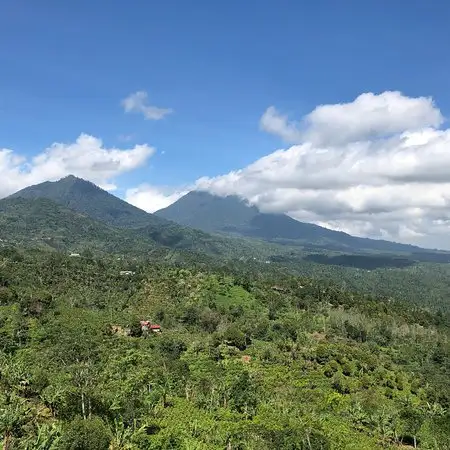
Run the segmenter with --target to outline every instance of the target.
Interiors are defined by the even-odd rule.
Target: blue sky
[[[157,153],[145,165],[115,178],[119,191],[142,184],[178,186],[188,184],[203,176],[215,177],[244,167],[286,145],[279,136],[261,131],[258,121],[271,104],[294,120],[299,120],[319,105],[351,102],[364,92],[400,91],[408,98],[433,97],[443,116],[450,110],[449,70],[450,60],[446,56],[449,39],[450,4],[444,1],[424,2],[356,1],[238,1],[214,2],[205,0],[152,2],[143,0],[113,1],[2,0],[0,7],[0,148],[12,149],[16,154],[29,157],[41,152],[55,142],[74,142],[82,132],[100,138],[106,146],[124,148],[143,143],[156,147]],[[125,113],[120,101],[136,91],[147,91],[149,104],[174,110],[161,120],[145,120],[142,115]],[[129,142],[122,142],[120,135],[134,136]]]

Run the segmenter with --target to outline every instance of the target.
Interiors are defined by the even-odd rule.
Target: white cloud
[[[298,144],[286,149],[278,150],[260,159],[243,169],[214,178],[205,177],[196,181],[197,188],[211,191],[220,195],[236,194],[248,199],[265,211],[289,213],[292,217],[363,236],[386,238],[423,245],[450,248],[450,129],[441,129],[443,117],[430,98],[409,98],[397,92],[386,92],[379,95],[363,94],[350,103],[319,106],[297,124],[290,122],[274,108],[268,108],[261,120],[262,128]]]
[[[155,150],[147,145],[136,145],[131,149],[106,148],[100,139],[86,134],[81,134],[74,143],[55,143],[31,159],[26,159],[8,149],[0,149],[0,178],[2,182],[0,186],[0,198],[8,195],[27,186],[49,180],[53,181],[70,174],[89,180],[109,190],[115,189],[113,182],[114,177],[142,166],[153,154]]]
[[[425,127],[439,127],[443,122],[443,118],[440,112],[435,106],[431,98],[427,97],[409,98],[396,91],[388,91],[380,94],[364,93],[357,97],[353,102],[333,105],[320,105],[298,122],[289,121],[286,115],[282,115],[272,106],[268,108],[261,118],[260,125],[263,130],[279,136],[285,141],[294,143],[311,142],[317,145],[333,145],[386,136],[407,131],[419,130]]]
[[[167,115],[173,112],[173,110],[169,108],[161,108],[154,106],[148,104],[148,96],[147,92],[143,91],[138,91],[131,94],[123,100],[121,103],[126,113],[142,113],[147,120],[159,120],[163,118]]]
[[[386,136],[407,131],[417,130],[427,127],[437,127],[442,124],[443,118],[439,110],[435,107],[431,98],[427,97],[410,98],[403,95],[399,92],[387,92],[377,95],[370,93],[362,94],[350,103],[319,106],[306,116],[305,122],[307,129],[306,137],[309,141],[323,145],[329,143],[337,144],[361,140],[369,137],[373,138]]]
[[[300,124],[288,120],[288,116],[280,113],[273,105],[267,108],[260,120],[260,128],[265,131],[280,137],[287,142],[298,142],[302,140],[302,134],[300,130]]]
[[[129,189],[126,191],[125,200],[131,204],[148,212],[152,213],[168,206],[176,201],[183,196],[187,194],[190,190],[175,190],[167,188],[151,186],[147,184],[144,184],[136,188]]]
[[[362,236],[390,239],[431,247],[450,248],[450,129],[443,127],[444,117],[429,97],[409,98],[397,92],[387,92],[380,94],[363,94],[350,103],[319,106],[298,122],[291,122],[273,107],[269,108],[261,119],[261,128],[296,144],[288,148],[277,150],[242,169],[214,178],[204,177],[196,181],[195,187],[221,195],[236,194],[259,206],[263,211],[285,213],[295,218]],[[155,151],[147,145],[137,145],[127,149],[105,147],[100,139],[82,133],[74,143],[55,143],[34,157],[27,159],[9,149],[0,149],[0,198],[27,186],[49,180],[55,180],[69,174],[77,175],[110,190],[115,188],[114,177],[143,166]],[[174,202],[189,190],[185,187],[173,189],[146,185],[126,190],[126,200],[147,211],[154,212]]]

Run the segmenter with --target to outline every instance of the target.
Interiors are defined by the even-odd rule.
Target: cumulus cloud
[[[140,113],[144,115],[145,119],[150,120],[160,120],[169,114],[173,112],[173,110],[169,108],[161,108],[148,104],[148,96],[147,92],[143,91],[138,91],[131,94],[123,100],[121,103],[126,113]]]
[[[287,116],[280,113],[272,106],[268,108],[261,118],[260,125],[263,130],[279,136],[285,141],[294,143],[311,142],[317,145],[343,144],[369,138],[383,137],[406,131],[418,130],[427,127],[439,127],[443,122],[443,118],[440,112],[435,106],[431,98],[427,97],[410,98],[396,91],[388,91],[380,94],[364,93],[357,97],[353,102],[329,105],[320,105],[298,122],[289,121]]]
[[[176,201],[180,198],[188,193],[188,190],[175,190],[168,188],[152,186],[147,184],[144,184],[136,188],[129,189],[126,191],[125,200],[135,206],[148,212],[152,213],[168,206]]]
[[[287,115],[281,114],[273,105],[267,108],[260,120],[260,127],[262,130],[280,137],[287,142],[298,142],[302,140],[301,124],[289,120]]]
[[[338,143],[343,143],[365,139],[369,137],[373,138],[387,136],[406,131],[418,130],[428,126],[437,127],[442,124],[443,118],[440,112],[435,106],[431,98],[427,97],[410,98],[403,95],[399,92],[388,92],[377,95],[370,93],[366,93],[359,96],[351,103],[319,106],[305,117],[306,136],[308,140],[317,144]]]
[[[4,197],[27,186],[49,180],[53,181],[70,174],[89,180],[109,190],[115,189],[113,182],[114,177],[142,166],[156,151],[148,145],[136,145],[132,148],[128,149],[108,148],[104,146],[102,140],[90,135],[82,134],[72,143],[55,143],[30,159],[17,155],[12,149],[0,149],[0,178],[2,182],[0,186],[0,197]]]
[[[358,96],[352,103],[319,106],[297,123],[291,122],[274,108],[269,108],[261,118],[261,128],[297,144],[285,149],[281,149],[261,158],[243,169],[213,178],[204,177],[196,181],[197,188],[221,195],[235,194],[244,197],[264,211],[286,213],[295,218],[362,236],[391,239],[435,247],[450,248],[450,129],[441,128],[444,121],[442,114],[429,97],[409,98],[398,92],[386,92],[378,95],[369,93]]]

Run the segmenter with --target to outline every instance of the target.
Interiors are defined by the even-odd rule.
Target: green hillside
[[[173,249],[201,252],[226,258],[253,257],[270,254],[270,246],[264,246],[247,242],[243,240],[213,236],[201,231],[184,227],[162,219],[163,222],[153,221],[145,227],[128,229],[113,226],[62,206],[45,198],[28,199],[20,197],[10,197],[0,201],[0,238],[4,244],[14,244],[74,252],[78,253],[87,250],[97,252],[136,255],[145,255],[156,247],[167,247]]]
[[[319,279],[333,280],[345,286],[372,294],[388,297],[394,296],[435,310],[439,308],[450,310],[450,267],[448,253],[419,251],[412,253],[346,253],[320,249],[313,245],[283,245],[267,240],[250,238],[238,235],[212,234],[180,225],[161,218],[140,228],[115,227],[63,206],[45,198],[25,199],[18,195],[0,201],[0,246],[23,246],[79,253],[91,253],[142,256],[158,255],[171,261],[204,261],[205,267],[215,264],[245,272],[250,265],[254,273],[265,273],[308,274]],[[232,217],[235,206],[240,208],[240,217],[254,210],[243,204],[228,198],[228,207],[218,210],[226,212],[225,217]],[[77,184],[78,188],[91,189],[91,184],[81,180]],[[216,221],[218,216],[210,215],[210,221]],[[126,203],[114,197],[118,204]],[[101,211],[101,204],[97,204],[97,211]],[[59,183],[51,183],[54,188]]]
[[[113,226],[129,228],[133,228],[142,227],[148,225],[164,225],[166,221],[131,205],[100,188],[92,183],[73,176],[68,176],[56,182],[46,182],[36,185],[28,187],[10,196],[10,198],[23,198],[28,199],[45,198],[53,201],[65,207],[86,215],[92,218]]]
[[[85,249],[120,252],[128,249],[132,252],[138,250],[138,243],[135,237],[130,233],[114,228],[43,198],[27,199],[18,197],[0,200],[0,237],[4,242],[18,244],[25,246],[49,247],[54,249],[78,252]],[[150,242],[141,244],[148,247]]]
[[[450,445],[450,301],[450,268],[445,253],[418,251],[402,255],[342,253],[277,244],[276,239],[248,238],[249,234],[212,234],[159,218],[139,227],[112,226],[104,202],[97,200],[92,217],[47,198],[14,196],[0,201],[0,439],[7,450],[103,450],[236,449],[242,450],[397,449],[414,447],[437,450],[446,450]],[[229,198],[220,218],[229,228],[239,215],[242,229],[250,225],[267,233],[279,223],[292,223],[273,215],[264,215]],[[139,326],[142,319],[162,327],[162,334],[148,333]],[[88,188],[88,182],[77,183],[76,193]],[[209,215],[209,228],[218,220],[217,216]],[[284,235],[298,232],[285,226]],[[68,252],[80,253],[80,258],[69,257]]]
[[[185,449],[296,450],[364,450],[417,448],[440,450],[450,449],[450,351],[449,316],[434,314],[402,302],[370,297],[329,282],[251,269],[235,274],[219,264],[201,268],[202,261],[179,261],[176,266],[159,259],[154,262],[133,258],[92,257],[72,258],[53,252],[15,250],[14,255],[0,251],[0,439],[6,449],[161,450]],[[140,329],[140,319],[161,325],[162,333],[154,334]],[[119,273],[125,269],[133,272],[127,277]]]
[[[231,234],[260,239],[271,242],[292,246],[306,246],[313,251],[370,252],[368,251],[403,253],[422,252],[425,251],[418,247],[386,241],[355,237],[345,233],[332,230],[312,224],[298,221],[284,214],[261,213],[255,206],[251,206],[236,196],[221,197],[210,194],[206,192],[192,191],[170,206],[155,213],[159,217],[171,220],[180,224],[210,232]]]

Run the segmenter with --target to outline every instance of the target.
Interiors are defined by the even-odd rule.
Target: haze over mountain
[[[178,223],[187,226],[200,229],[207,232],[224,233],[262,239],[269,242],[275,242],[284,244],[310,246],[331,250],[350,251],[364,251],[407,252],[422,251],[419,247],[382,240],[355,237],[343,232],[332,230],[313,224],[298,221],[284,214],[261,213],[257,207],[250,205],[235,195],[223,197],[200,191],[192,191],[168,207],[154,213],[158,216]]]

